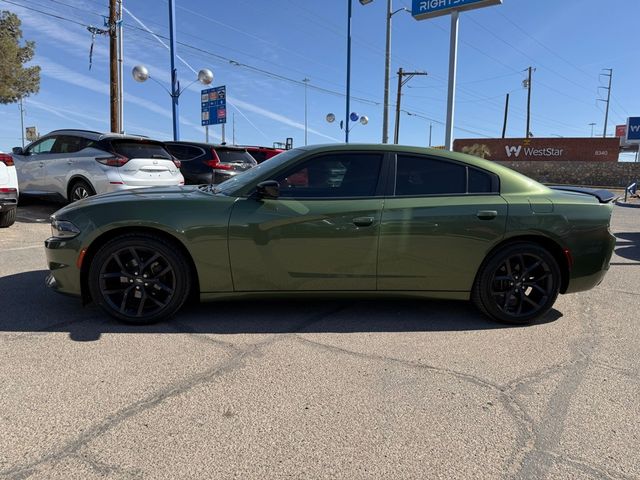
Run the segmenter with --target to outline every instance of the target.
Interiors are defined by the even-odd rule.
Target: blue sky
[[[512,93],[507,136],[520,137],[525,133],[526,91],[522,86],[527,66],[534,66],[531,130],[535,136],[590,136],[592,121],[601,136],[604,120],[604,102],[598,102],[598,88],[607,80],[599,75],[604,68],[614,68],[609,134],[630,115],[640,115],[640,96],[636,92],[640,70],[634,38],[640,16],[640,0],[504,0],[504,4],[461,14],[455,138],[497,136],[501,134],[505,93]],[[296,145],[304,144],[304,86],[272,75],[299,81],[308,77],[309,143],[340,142],[344,137],[337,123],[328,124],[324,117],[330,112],[343,119],[346,66],[346,0],[234,0],[176,0],[178,40],[190,46],[179,46],[179,74],[183,87],[196,77],[191,69],[210,68],[215,73],[214,85],[226,85],[230,102],[227,141],[232,141],[231,119],[235,115],[236,143],[268,145],[292,136]],[[26,6],[83,24],[101,26],[109,2],[105,0],[0,0],[0,8],[17,12],[23,21],[24,38],[37,41],[35,63],[43,67],[40,93],[25,100],[25,126],[36,126],[41,134],[57,128],[83,128],[103,130],[109,129],[108,74],[108,38],[96,37],[92,70],[88,70],[91,36],[85,27],[18,6]],[[427,145],[430,123],[433,127],[433,145],[443,144],[448,62],[449,17],[418,21],[402,11],[394,16],[392,53],[391,103],[395,103],[397,69],[428,71],[429,76],[413,78],[404,89],[402,105],[409,112],[401,115],[400,144]],[[169,87],[169,52],[145,27],[163,36],[168,36],[168,5],[166,0],[124,0],[125,13],[125,129],[131,132],[168,140],[171,135],[170,97],[155,83],[136,84],[130,76],[132,66],[146,64],[152,76]],[[367,126],[356,125],[350,134],[353,142],[381,142],[386,0],[375,0],[366,7],[353,0],[352,110],[371,119]],[[181,138],[204,141],[204,129],[200,125],[199,83],[194,85],[181,95]],[[0,105],[0,151],[20,144],[20,119],[17,105]],[[410,7],[410,0],[394,0],[394,8]],[[211,127],[212,139],[219,141],[220,127]]]

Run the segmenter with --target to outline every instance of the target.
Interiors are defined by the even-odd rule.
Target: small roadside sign
[[[626,141],[627,144],[640,144],[640,117],[629,117],[627,122]]]
[[[224,124],[227,120],[226,97],[226,86],[212,87],[214,88],[205,89],[201,91],[201,125],[204,126],[220,124]]]

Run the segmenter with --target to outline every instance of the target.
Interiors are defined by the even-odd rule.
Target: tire
[[[15,206],[1,212],[0,213],[0,228],[5,228],[10,226],[14,224],[16,217],[17,208]]]
[[[508,245],[491,255],[483,264],[477,276],[471,295],[473,302],[479,310],[489,317],[499,322],[513,324],[528,324],[547,313],[552,307],[558,295],[561,281],[561,273],[557,261],[547,250],[536,244],[523,242]]]
[[[155,323],[173,316],[181,307],[189,295],[191,284],[191,275],[186,258],[173,243],[153,234],[125,234],[109,241],[99,249],[90,266],[88,280],[91,297],[106,313],[125,322],[135,324],[148,324]]]
[[[69,190],[68,201],[72,203],[91,196],[96,195],[94,189],[86,182],[82,180],[75,180],[72,184]]]

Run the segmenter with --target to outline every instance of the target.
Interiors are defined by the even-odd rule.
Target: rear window
[[[255,164],[256,162],[252,156],[247,152],[243,150],[234,150],[216,149],[216,152],[219,158],[221,163],[248,163]]]
[[[194,159],[201,156],[205,155],[206,152],[202,148],[193,146],[176,144],[167,144],[166,147],[174,156],[180,160],[184,160],[185,161]]]
[[[131,159],[140,158],[153,158],[172,159],[171,155],[162,144],[146,142],[125,141],[123,142],[111,142],[115,153],[119,154]]]
[[[259,151],[251,151],[250,154],[257,162],[257,163],[261,163],[267,159],[267,156],[265,152]]]

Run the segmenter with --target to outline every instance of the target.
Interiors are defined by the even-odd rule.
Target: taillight
[[[214,169],[223,170],[232,170],[233,166],[231,165],[222,163],[216,151],[212,147],[211,151],[213,158],[214,159],[205,161],[205,164],[210,167]]]
[[[114,154],[114,155],[106,157],[99,157],[95,160],[100,163],[108,166],[117,167],[121,167],[129,161],[129,158],[121,155]]]
[[[5,154],[0,154],[0,162],[4,163],[7,166],[14,166],[14,162],[13,158],[9,155]]]
[[[15,188],[7,188],[3,187],[1,188],[0,189],[0,193],[6,193],[15,194],[17,193],[17,189]]]
[[[181,167],[181,161],[177,159],[178,158],[172,156],[172,160],[176,167],[179,168]]]

